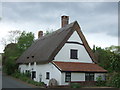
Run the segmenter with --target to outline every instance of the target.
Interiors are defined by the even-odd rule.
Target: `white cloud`
[[[37,33],[39,30],[43,30],[44,32],[51,29],[55,30],[61,27],[60,23],[61,21],[60,16],[64,14],[66,14],[70,16],[70,22],[77,20],[79,23],[81,27],[83,32],[84,32],[87,39],[91,46],[94,44],[98,46],[104,47],[112,45],[117,45],[117,40],[118,26],[118,11],[117,3],[102,3],[104,2],[98,3],[74,3],[34,3],[27,2],[25,3],[9,3],[4,2],[2,5],[4,6],[2,8],[3,12],[3,16],[2,23],[0,23],[0,30],[2,30],[2,33],[0,33],[0,38],[5,37],[6,37],[8,31],[13,30],[22,30],[34,32],[37,39]],[[99,38],[95,38],[98,36],[99,36]],[[1,48],[0,53],[2,50]],[[109,39],[109,43],[108,41]]]

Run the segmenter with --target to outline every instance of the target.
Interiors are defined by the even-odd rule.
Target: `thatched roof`
[[[59,51],[64,45],[75,30],[76,30],[80,37],[83,42],[83,44],[86,50],[90,56],[93,61],[95,62],[94,56],[84,36],[82,33],[80,28],[77,22],[78,21],[76,21],[72,23],[65,26],[66,27],[61,28],[54,32],[50,34],[44,36],[36,40],[25,52],[21,55],[17,61],[17,63],[28,63],[33,62],[46,63],[51,62],[56,55]]]

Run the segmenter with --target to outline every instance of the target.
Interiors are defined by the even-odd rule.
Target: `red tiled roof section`
[[[78,71],[85,72],[107,72],[107,70],[103,69],[103,68],[96,64],[91,63],[87,63],[73,62],[63,62],[53,61],[53,64],[58,67],[61,71],[74,71],[78,72],[76,71],[80,72]]]

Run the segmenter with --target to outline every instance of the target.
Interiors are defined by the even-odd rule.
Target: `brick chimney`
[[[69,25],[69,16],[64,16],[66,15],[62,16],[61,17],[61,27],[63,27],[67,25],[68,23]]]
[[[38,34],[38,38],[42,37],[43,35],[43,31],[39,31]]]

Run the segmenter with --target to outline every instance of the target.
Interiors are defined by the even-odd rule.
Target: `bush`
[[[108,82],[108,86],[110,86],[120,88],[120,73],[119,73],[113,72],[115,73],[111,73],[113,74],[109,76]]]
[[[72,88],[81,88],[81,87],[80,83],[71,83],[70,86]]]
[[[97,77],[96,80],[97,78],[96,86],[106,86],[106,81],[104,81],[103,82],[102,77]]]
[[[16,73],[12,74],[13,77],[18,78],[23,81],[28,82],[26,83],[32,84],[36,86],[44,86],[45,85],[44,82],[38,82],[34,81],[31,79],[29,79],[31,78],[27,76],[30,76],[28,74],[24,74],[23,72],[23,74],[18,72],[14,72]]]
[[[17,70],[18,65],[16,65],[15,60],[17,58],[13,57],[9,57],[7,61],[6,60],[6,65],[4,65],[4,69],[6,74],[9,75],[13,74],[14,73],[15,73],[16,68]]]

